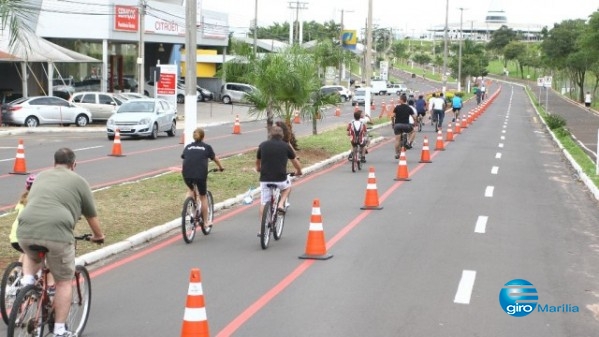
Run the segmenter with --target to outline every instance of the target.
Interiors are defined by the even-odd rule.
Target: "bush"
[[[558,137],[562,138],[570,136],[570,131],[565,128],[562,127],[555,129],[554,132]]]
[[[549,128],[552,130],[564,127],[566,124],[566,120],[562,117],[558,115],[552,114],[551,114],[546,117],[546,122]]]

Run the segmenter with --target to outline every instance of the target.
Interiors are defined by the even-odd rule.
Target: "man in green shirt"
[[[55,280],[56,290],[54,299],[55,317],[54,336],[66,337],[73,335],[65,329],[65,324],[70,308],[72,296],[72,281],[75,269],[74,227],[82,215],[86,218],[92,232],[91,242],[103,243],[104,237],[100,225],[91,189],[86,180],[73,171],[76,165],[74,152],[67,148],[60,148],[54,155],[54,168],[39,173],[29,193],[27,206],[18,217],[19,223],[17,234],[19,244],[26,254],[23,264],[23,276],[22,283],[26,285],[35,283],[34,275],[39,268],[41,260],[36,252],[30,249],[31,245],[45,246],[49,250],[46,256],[46,262]]]

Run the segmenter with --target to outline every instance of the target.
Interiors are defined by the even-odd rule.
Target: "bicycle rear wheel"
[[[18,291],[21,287],[20,281],[22,276],[22,262],[11,262],[5,270],[0,285],[0,312],[5,323],[8,325],[10,313]]]
[[[260,241],[262,249],[267,249],[269,244],[270,238],[271,228],[270,223],[272,216],[272,203],[268,201],[264,207],[263,216],[262,216],[260,232]]]
[[[353,150],[352,167],[352,172],[356,172],[356,170],[359,164],[359,159],[360,161],[359,155],[358,146],[353,146],[352,152]]]
[[[186,243],[191,243],[195,237],[196,229],[196,207],[194,199],[191,197],[187,197],[184,202],[181,218],[182,224],[182,234],[183,238]]]
[[[89,274],[86,268],[83,266],[77,265],[72,285],[73,289],[71,306],[66,323],[67,329],[80,337],[85,327],[90,313],[92,293],[91,290],[91,282]]]
[[[205,220],[200,222],[201,229],[204,235],[206,235],[210,234],[212,227],[212,225],[208,225],[208,224],[212,224],[214,213],[213,197],[210,191],[207,191],[207,203],[208,210],[207,214],[208,218],[208,221]]]
[[[41,337],[43,332],[44,322],[42,321],[43,315],[42,311],[43,307],[40,302],[42,299],[40,288],[34,285],[28,285],[20,290],[13,304],[14,310],[11,311],[7,330],[7,337]]]

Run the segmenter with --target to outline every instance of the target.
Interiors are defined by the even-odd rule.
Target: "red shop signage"
[[[137,32],[139,28],[139,21],[138,8],[134,6],[115,5],[115,11],[114,30],[121,31]]]

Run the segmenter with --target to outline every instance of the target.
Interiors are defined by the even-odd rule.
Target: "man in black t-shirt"
[[[414,129],[412,123],[410,123],[410,116],[412,116],[412,120],[414,120],[414,111],[407,103],[407,98],[405,94],[400,95],[400,101],[398,105],[393,109],[392,123],[394,131],[395,137],[395,151],[396,153],[395,158],[398,159],[400,154],[401,148],[400,144],[401,142],[401,133],[407,133],[410,135],[408,137],[413,139]],[[406,149],[410,149],[412,147],[411,144],[406,144]]]
[[[266,184],[276,184],[281,191],[281,196],[277,208],[279,212],[285,212],[284,206],[291,189],[291,182],[287,175],[287,164],[289,159],[296,170],[295,175],[302,175],[301,166],[293,150],[288,143],[283,141],[283,130],[278,126],[275,125],[271,127],[271,138],[261,143],[258,148],[256,159],[256,171],[260,173],[261,199],[261,204],[259,210],[259,219],[261,222],[264,206],[271,199],[270,190]]]
[[[208,165],[208,160],[214,160],[220,171],[224,170],[219,159],[215,154],[211,146],[203,142],[205,131],[201,128],[196,128],[193,133],[194,142],[186,145],[181,156],[183,160],[182,167],[182,173],[185,183],[189,189],[186,196],[193,197],[193,184],[197,185],[201,203],[201,208],[203,219],[208,219],[207,185]],[[206,226],[212,226],[212,223],[207,223]]]

